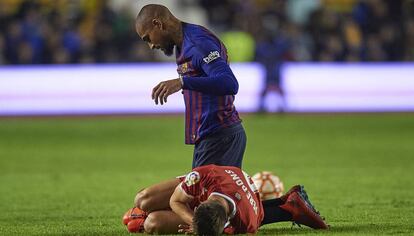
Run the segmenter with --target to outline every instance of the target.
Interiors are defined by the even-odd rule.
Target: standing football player
[[[226,49],[222,42],[212,33],[202,26],[186,23],[179,20],[164,6],[153,4],[143,6],[136,19],[136,31],[140,38],[147,43],[151,49],[161,49],[168,57],[174,54],[174,48],[177,64],[178,78],[164,81],[155,86],[152,91],[152,98],[156,104],[163,104],[167,102],[168,96],[182,90],[185,103],[185,143],[195,145],[193,157],[192,168],[204,165],[211,164],[241,167],[246,144],[246,136],[237,111],[234,105],[235,95],[238,91],[238,82],[229,66]]]
[[[136,31],[140,38],[147,43],[151,49],[159,49],[169,56],[173,55],[174,49],[177,63],[178,78],[164,81],[155,86],[152,91],[152,98],[156,104],[163,104],[167,102],[168,96],[182,90],[185,103],[185,143],[194,145],[192,168],[210,164],[241,167],[246,144],[246,135],[237,111],[234,105],[235,95],[238,91],[238,82],[229,66],[226,49],[222,42],[212,33],[201,26],[183,22],[176,18],[164,5],[149,4],[143,7],[136,18]],[[175,179],[145,189],[138,194],[135,201],[138,206],[146,206],[150,208],[156,204],[170,197],[177,185]],[[167,202],[163,207],[169,207]]]
[[[171,198],[163,200],[169,202],[170,209],[162,206],[166,203],[159,202],[152,206],[151,211],[143,211],[138,208],[134,208],[127,212],[124,218],[124,224],[128,225],[129,232],[142,232],[162,234],[171,234],[179,232],[192,233],[199,235],[220,235],[224,232],[228,234],[255,234],[261,225],[278,222],[291,221],[299,224],[303,224],[315,229],[327,229],[328,227],[310,202],[307,195],[302,186],[297,185],[293,187],[282,197],[261,202],[259,194],[251,178],[238,167],[208,165],[206,166],[198,167],[184,177],[177,179],[177,185]]]

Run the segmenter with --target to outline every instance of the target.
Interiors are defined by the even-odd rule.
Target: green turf
[[[121,222],[122,215],[132,204],[135,193],[140,188],[186,172],[191,166],[192,147],[183,145],[183,118],[173,117],[72,118],[18,119],[0,119],[0,235],[129,235]],[[244,162],[244,169],[251,174],[261,170],[269,170],[278,174],[287,187],[297,183],[304,184],[313,202],[332,226],[331,230],[323,232],[310,230],[304,227],[291,229],[289,223],[273,224],[260,230],[260,234],[297,235],[311,234],[344,235],[414,234],[414,114],[374,114],[364,115],[255,116],[244,116],[244,124],[249,139]]]

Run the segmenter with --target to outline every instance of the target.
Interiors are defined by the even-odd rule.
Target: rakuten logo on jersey
[[[211,52],[210,52],[208,56],[204,58],[203,59],[204,62],[208,64],[213,61],[217,59],[218,58],[220,58],[220,55],[218,51],[213,51]]]
[[[232,178],[236,185],[241,187],[253,209],[256,215],[258,214],[258,210],[257,203],[248,188],[247,188],[243,182],[243,181],[234,171],[230,170],[225,170],[225,172],[229,174]],[[252,192],[254,192],[254,191],[251,187]]]

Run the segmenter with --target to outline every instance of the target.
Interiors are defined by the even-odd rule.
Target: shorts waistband
[[[239,123],[233,124],[230,126],[219,130],[205,137],[204,139],[216,139],[225,137],[231,135],[241,132],[244,132],[244,129],[240,121]]]

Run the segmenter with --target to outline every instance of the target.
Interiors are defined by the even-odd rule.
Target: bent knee
[[[147,189],[143,189],[142,191],[138,192],[134,200],[134,202],[135,206],[139,208],[144,211],[148,211],[149,207],[149,204],[151,197]]]
[[[156,217],[156,214],[152,213],[150,214],[149,214],[144,223],[144,229],[146,233],[153,234],[157,234],[161,232],[162,232],[163,222],[160,221],[158,217]]]

